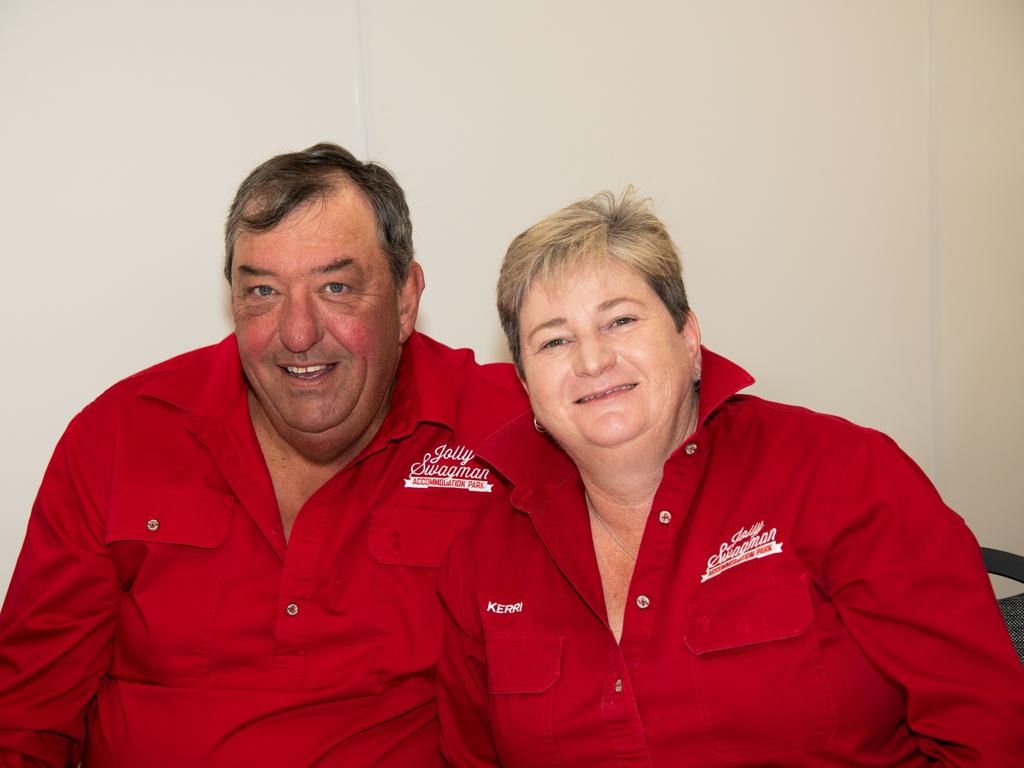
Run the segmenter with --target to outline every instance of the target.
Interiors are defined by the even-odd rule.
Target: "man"
[[[527,407],[513,374],[505,366],[477,367],[470,352],[450,350],[413,330],[425,278],[412,256],[411,226],[402,189],[383,167],[361,163],[339,146],[323,144],[267,161],[242,182],[226,224],[226,251],[235,333],[219,344],[176,357],[115,385],[73,419],[46,472],[0,620],[0,766],[44,765],[139,766],[427,766],[439,764],[433,678],[442,625],[433,583],[442,555],[487,494],[503,492],[499,481],[474,457],[474,445],[493,428]]]

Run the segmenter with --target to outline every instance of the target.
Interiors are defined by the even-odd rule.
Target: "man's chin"
[[[350,403],[347,408],[338,403],[340,397],[336,392],[329,397],[322,394],[315,396],[310,393],[303,393],[296,396],[269,398],[269,403],[257,396],[258,401],[269,418],[270,425],[283,436],[293,432],[296,436],[303,435],[313,438],[343,427],[352,414],[355,403]]]
[[[311,417],[296,416],[284,418],[283,431],[298,437],[314,440],[326,438],[344,427],[345,419],[335,418]]]

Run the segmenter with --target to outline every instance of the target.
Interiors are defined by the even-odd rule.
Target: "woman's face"
[[[694,383],[700,372],[700,334],[692,312],[680,332],[667,309],[640,274],[613,261],[595,268],[574,273],[557,282],[535,283],[527,292],[520,314],[522,361],[526,385],[537,421],[571,454],[590,449],[653,445],[671,451],[684,437],[698,406]]]

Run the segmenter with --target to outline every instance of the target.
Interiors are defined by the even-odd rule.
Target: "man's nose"
[[[575,353],[574,366],[576,374],[586,376],[598,376],[614,364],[616,357],[614,346],[606,340],[596,335],[586,335],[577,337],[575,345]]]
[[[279,332],[283,344],[289,351],[297,353],[306,352],[322,338],[322,324],[313,302],[308,296],[301,295],[296,297],[290,296],[285,299],[282,315],[280,319]]]

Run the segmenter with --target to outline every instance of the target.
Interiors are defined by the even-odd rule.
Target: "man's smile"
[[[282,366],[290,376],[307,380],[317,379],[325,375],[334,369],[336,364],[333,363],[329,364],[321,364],[306,366]]]

